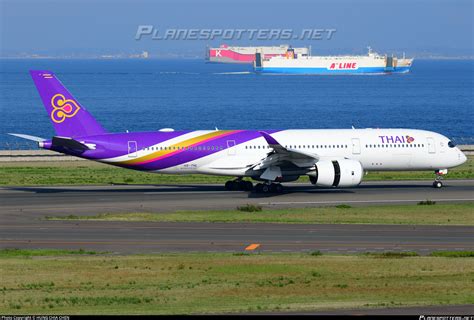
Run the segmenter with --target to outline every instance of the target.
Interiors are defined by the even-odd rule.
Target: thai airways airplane
[[[293,181],[304,175],[308,176],[313,185],[325,187],[352,187],[361,183],[365,171],[402,170],[432,170],[437,174],[432,186],[442,188],[441,179],[448,169],[460,165],[466,161],[466,156],[446,137],[434,132],[411,129],[346,129],[314,130],[227,130],[175,131],[171,129],[163,129],[156,132],[142,132],[108,133],[77,100],[73,97],[51,71],[31,70],[31,74],[57,135],[50,140],[23,134],[12,135],[38,142],[39,147],[66,154],[130,169],[156,173],[181,174],[202,174],[232,176],[237,178],[224,184],[227,190],[250,190],[254,188],[253,183],[242,179],[247,177],[260,182],[255,186],[256,192],[282,192],[281,182]]]

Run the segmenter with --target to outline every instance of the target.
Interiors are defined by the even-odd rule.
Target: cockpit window
[[[456,146],[454,142],[450,141],[449,140],[448,145],[450,148],[454,148]]]

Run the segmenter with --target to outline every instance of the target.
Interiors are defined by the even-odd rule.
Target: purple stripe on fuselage
[[[152,170],[159,170],[179,165],[220,152],[227,152],[228,146],[227,141],[235,141],[235,146],[263,136],[257,131],[241,131],[233,134],[218,138],[199,145],[204,149],[198,150],[189,150],[152,162],[140,165],[124,165],[124,167],[147,171]],[[214,146],[223,146],[222,150],[210,149]],[[270,134],[281,130],[267,130],[266,132]]]
[[[129,152],[128,147],[128,141],[136,141],[138,149],[146,148],[189,133],[193,131],[174,131],[172,132],[144,132],[126,133],[110,134],[86,137],[79,137],[75,139],[79,141],[84,141],[89,144],[96,144],[96,150],[88,150],[80,156],[83,157],[94,160],[98,160],[128,155]]]
[[[145,132],[123,133],[113,133],[102,135],[82,137],[74,138],[78,141],[88,144],[96,144],[96,150],[88,150],[82,153],[76,153],[70,150],[64,149],[58,150],[51,148],[53,150],[92,160],[101,160],[129,155],[128,144],[129,141],[137,141],[137,151],[152,146],[189,133],[194,131],[175,131],[173,132]],[[133,169],[146,171],[163,169],[179,165],[219,152],[226,150],[233,145],[227,145],[227,141],[235,141],[235,146],[254,139],[261,138],[262,134],[258,131],[236,131],[235,133],[221,137],[199,144],[202,150],[188,150],[151,162],[144,164],[131,164],[127,165],[119,163],[109,163],[119,166]],[[271,134],[283,130],[265,130],[266,133]],[[216,150],[215,146],[224,147]]]
[[[206,148],[206,150],[190,150],[153,162],[139,166],[143,170],[158,170],[167,168],[182,164],[201,158],[205,157],[218,152],[224,151],[228,148],[227,141],[235,141],[235,146],[257,138],[261,138],[263,136],[257,131],[240,131],[240,132],[210,141],[203,144],[200,146]],[[223,150],[208,150],[207,146],[224,146]],[[267,130],[268,134],[277,132],[277,130]]]

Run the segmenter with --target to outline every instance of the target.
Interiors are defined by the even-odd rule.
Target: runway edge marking
[[[415,202],[424,201],[427,199],[415,199],[411,200],[407,199],[388,199],[384,200],[383,199],[379,200],[348,200],[326,201],[305,201],[297,202],[299,201],[279,202],[262,202],[258,204],[263,205],[270,205],[293,204],[331,204],[344,203],[342,202],[349,203],[386,203],[409,202]],[[445,202],[452,201],[474,201],[474,198],[467,198],[463,199],[433,199],[433,201],[441,201]]]

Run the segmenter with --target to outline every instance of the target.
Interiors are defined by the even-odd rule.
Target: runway
[[[85,249],[103,252],[124,253],[195,252],[243,252],[251,243],[256,245],[254,251],[263,252],[309,252],[316,251],[336,253],[354,253],[382,251],[414,251],[425,254],[435,250],[474,250],[474,227],[458,226],[343,225],[226,224],[210,223],[169,223],[74,221],[48,221],[40,220],[47,215],[67,215],[71,214],[92,215],[108,212],[167,212],[177,210],[232,209],[241,204],[253,203],[268,207],[300,207],[333,205],[340,203],[355,205],[366,205],[390,203],[407,204],[429,199],[439,202],[459,202],[474,201],[474,181],[448,181],[444,189],[432,189],[430,181],[378,182],[367,182],[358,188],[344,189],[316,189],[302,184],[289,184],[284,195],[260,196],[246,192],[224,191],[223,186],[207,185],[164,186],[92,186],[70,187],[0,187],[1,212],[0,217],[0,248],[44,248]]]

